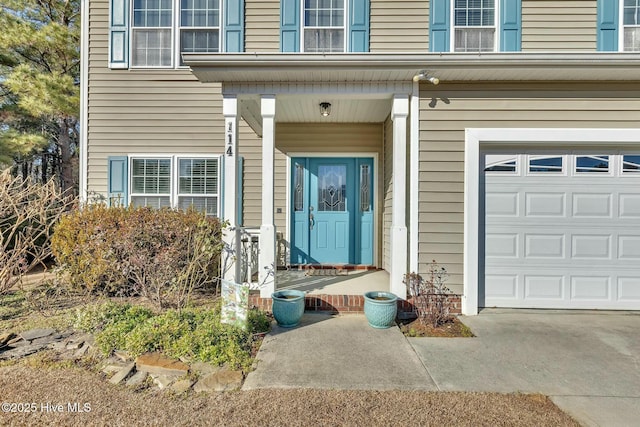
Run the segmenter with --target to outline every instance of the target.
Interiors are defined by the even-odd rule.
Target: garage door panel
[[[611,218],[613,210],[612,207],[612,198],[611,194],[599,194],[577,193],[573,193],[572,198],[573,202],[572,207],[572,213],[574,217],[605,218]]]
[[[548,193],[542,192],[538,193],[528,192],[525,195],[525,217],[564,217],[566,214],[566,209],[565,202],[566,194],[562,193]]]
[[[480,305],[505,307],[605,309],[640,309],[640,173],[631,177],[612,170],[608,173],[572,173],[566,170],[561,174],[527,174],[523,172],[507,174],[487,174],[483,180],[485,186],[484,199],[485,214],[480,219],[485,235],[481,261],[484,283],[480,290]]]
[[[525,234],[525,258],[559,258],[563,259],[565,256],[565,239],[563,234]]]
[[[640,218],[640,194],[629,194],[621,193],[619,196],[619,210],[621,218],[638,219]]]

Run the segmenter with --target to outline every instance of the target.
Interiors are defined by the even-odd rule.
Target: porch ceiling
[[[640,81],[640,54],[616,52],[604,53],[529,53],[516,52],[512,53],[491,53],[473,54],[439,53],[388,54],[384,53],[342,54],[254,53],[228,54],[215,54],[197,53],[183,54],[184,62],[190,66],[197,78],[203,82],[240,82],[263,83],[288,82],[288,83],[409,81],[422,70],[428,70],[430,75],[437,77],[443,82],[452,81]]]

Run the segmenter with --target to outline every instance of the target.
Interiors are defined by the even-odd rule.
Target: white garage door
[[[640,309],[640,155],[611,154],[593,155],[560,154],[556,155],[485,155],[484,192],[485,231],[484,262],[484,285],[480,289],[480,306],[497,307],[620,309]]]

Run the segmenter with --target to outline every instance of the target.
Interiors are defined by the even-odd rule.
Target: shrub
[[[21,280],[22,276],[38,265],[44,263],[51,255],[50,237],[54,226],[63,214],[74,205],[75,201],[73,197],[65,195],[58,187],[53,179],[43,185],[29,179],[15,178],[7,171],[0,173],[0,294],[7,291]]]
[[[189,299],[191,292],[198,287],[214,286],[218,275],[220,254],[223,246],[221,238],[221,222],[194,210],[182,211],[166,209],[107,207],[103,205],[93,205],[65,217],[56,228],[52,242],[54,254],[68,276],[73,287],[94,292],[104,292],[110,295],[144,295],[161,308],[168,306],[183,307]]]
[[[429,322],[434,328],[447,322],[451,319],[450,310],[450,290],[444,285],[449,276],[446,268],[437,264],[434,259],[429,265],[428,274],[426,279],[416,273],[405,274],[404,281],[412,298],[414,308],[419,320],[423,323]]]
[[[220,365],[227,364],[235,368],[247,369],[251,363],[251,352],[254,334],[267,331],[270,324],[265,313],[257,310],[251,310],[249,326],[246,330],[233,326],[220,323],[220,302],[213,309],[195,308],[188,308],[181,310],[167,310],[160,314],[154,315],[147,309],[135,306],[110,303],[78,311],[76,317],[76,326],[96,334],[96,344],[106,356],[116,349],[125,350],[134,356],[153,351],[161,351],[169,357],[208,362]]]

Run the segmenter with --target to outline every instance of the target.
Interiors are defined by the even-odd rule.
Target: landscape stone
[[[28,345],[19,346],[3,352],[0,352],[0,360],[18,359],[19,358],[25,357],[38,351],[47,346],[46,345],[38,344],[26,344]]]
[[[7,346],[11,347],[15,347],[27,345],[30,343],[18,336],[12,339],[11,339],[7,342]]]
[[[110,383],[114,384],[118,384],[129,375],[136,365],[132,362],[126,365],[117,372],[114,375],[109,381]]]
[[[187,374],[189,370],[189,366],[182,362],[181,361],[168,358],[157,352],[146,353],[138,357],[135,362],[138,370],[143,370],[153,374],[164,375],[171,375],[182,376]]]
[[[199,380],[193,387],[196,392],[207,392],[214,391],[218,392],[236,390],[241,387],[243,379],[243,375],[241,371],[222,370],[208,375]]]
[[[170,389],[175,392],[181,394],[179,393],[184,393],[191,389],[191,388],[194,383],[192,380],[188,379],[183,379],[177,381],[172,384],[171,383]]]
[[[37,329],[32,329],[28,331],[20,333],[20,335],[24,340],[31,341],[40,338],[48,336],[54,334],[56,331],[50,328],[35,328]]]
[[[45,346],[54,342],[56,342],[62,340],[62,336],[59,334],[53,334],[47,336],[35,339],[31,341],[31,344],[44,344]]]
[[[148,375],[148,373],[144,371],[137,371],[134,375],[129,378],[126,383],[127,386],[137,386],[143,383],[146,379]]]
[[[87,352],[90,346],[89,345],[85,343],[83,346],[76,350],[74,354],[74,358],[80,358],[86,355]]]
[[[10,340],[16,337],[16,334],[13,332],[5,332],[1,334],[0,335],[0,347],[2,347],[6,345]]]
[[[194,362],[191,366],[191,371],[195,372],[201,377],[202,377],[215,372],[218,372],[224,368],[204,362]]]
[[[66,348],[66,343],[63,341],[57,341],[50,343],[48,346],[48,348],[60,352],[64,351]]]
[[[176,381],[179,376],[173,375],[158,375],[153,379],[154,383],[158,386],[159,389],[164,389],[166,388]]]
[[[129,353],[123,350],[114,350],[113,355],[122,361],[125,362],[127,362],[131,360]]]

